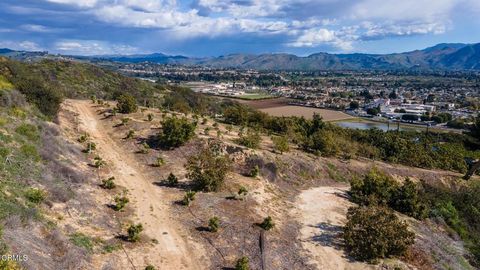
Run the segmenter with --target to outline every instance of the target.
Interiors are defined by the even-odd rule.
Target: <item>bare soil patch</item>
[[[324,121],[335,121],[348,119],[355,118],[345,113],[340,111],[323,109],[306,107],[298,106],[286,105],[288,106],[272,107],[259,109],[259,110],[268,114],[272,116],[282,117],[283,116],[291,116],[304,117],[307,119],[312,119],[314,114],[318,114],[321,115]]]

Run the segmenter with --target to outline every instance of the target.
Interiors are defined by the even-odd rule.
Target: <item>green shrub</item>
[[[70,240],[74,245],[85,249],[90,252],[94,251],[93,250],[94,244],[91,238],[88,236],[82,233],[75,233],[71,235],[70,236]]]
[[[279,152],[282,154],[285,152],[289,152],[290,148],[289,147],[289,142],[287,137],[285,136],[273,136],[272,139],[274,146],[275,151]]]
[[[154,266],[150,265],[149,265],[145,267],[145,270],[156,270],[156,268]]]
[[[131,130],[128,131],[126,137],[124,138],[129,139],[134,138],[135,132],[135,131],[131,129]]]
[[[143,142],[141,145],[141,150],[140,148],[139,153],[144,154],[148,154],[151,148],[150,147],[146,142]]]
[[[243,186],[242,185],[239,189],[239,191],[237,193],[239,196],[244,197],[248,194],[248,192],[247,188],[246,188]]]
[[[27,138],[32,141],[37,141],[40,137],[37,127],[33,125],[24,123],[24,124],[19,125],[15,130],[15,132]]]
[[[241,135],[240,138],[236,139],[236,143],[245,146],[249,148],[256,149],[260,146],[261,141],[261,137],[259,133],[257,132],[250,131],[245,135]]]
[[[220,146],[215,143],[205,145],[196,155],[194,155],[189,157],[185,166],[187,173],[187,177],[195,183],[198,189],[206,191],[218,191],[222,186],[227,175],[231,169],[231,161],[228,155],[221,154],[218,150]]]
[[[119,112],[122,113],[127,114],[136,112],[138,109],[137,103],[135,97],[131,96],[133,95],[125,94],[123,94],[117,98],[117,107]]]
[[[170,186],[176,186],[178,183],[178,178],[172,173],[171,172],[167,178],[167,184]]]
[[[113,209],[116,211],[122,211],[125,207],[129,201],[129,199],[124,195],[118,196],[117,194],[114,199],[115,204],[113,205]]]
[[[400,221],[396,215],[392,211],[385,207],[369,206],[358,207],[350,208],[347,215],[347,222],[343,231],[343,235],[345,246],[350,255],[360,260],[373,261],[379,258],[387,258],[393,256],[402,256],[406,251],[414,242],[415,234],[409,231],[406,223]]]
[[[194,191],[187,191],[184,196],[182,200],[182,204],[186,206],[189,206],[195,199],[196,192]]]
[[[192,138],[195,134],[195,130],[196,126],[192,123],[189,122],[187,118],[183,118],[169,117],[162,121],[162,130],[158,136],[158,140],[161,146],[165,148],[175,148],[180,146],[184,144]]]
[[[249,270],[249,261],[248,257],[245,257],[245,256],[237,260],[235,267],[235,270]]]
[[[426,216],[427,212],[426,205],[422,201],[420,197],[417,185],[412,181],[408,177],[403,184],[394,193],[388,205],[395,210],[415,218],[420,219]]]
[[[86,132],[85,134],[83,134],[76,140],[80,143],[85,143],[87,140],[88,142],[89,136]]]
[[[32,160],[38,162],[42,159],[41,158],[35,145],[27,144],[23,145],[20,148],[21,153],[26,157],[30,158]]]
[[[140,241],[140,234],[143,230],[143,228],[142,224],[136,224],[138,225],[131,224],[127,230],[127,235],[128,233],[127,239],[131,242],[137,242],[139,239]]]
[[[47,85],[44,81],[39,78],[32,76],[27,76],[29,77],[17,78],[14,83],[17,89],[23,94],[24,94],[29,102],[35,104],[38,109],[45,115],[51,117],[55,116],[59,109],[61,103],[63,99],[62,93],[56,88],[51,87]]]
[[[263,229],[267,231],[273,229],[275,225],[273,221],[272,217],[268,216],[268,218],[267,216],[259,226]]]
[[[101,187],[105,189],[114,189],[116,186],[114,182],[115,178],[116,177],[111,177],[107,179],[103,179],[102,182]]]
[[[351,183],[351,187],[349,193],[351,197],[353,202],[363,205],[377,204],[388,205],[398,188],[398,184],[389,176],[382,172],[377,169],[373,169],[361,179],[354,178]]]
[[[94,162],[93,166],[96,168],[100,168],[106,165],[106,162],[100,157],[98,156],[94,158]]]
[[[121,125],[125,126],[126,125],[129,123],[130,119],[131,118],[125,117],[123,118],[121,118]]]
[[[250,177],[255,178],[259,175],[260,170],[258,165],[256,165],[250,170],[249,175]]]
[[[154,115],[150,113],[147,115],[147,119],[149,122],[153,121]]]
[[[157,157],[157,159],[156,159],[154,164],[152,165],[155,167],[160,167],[164,165],[165,163],[165,161],[163,157]]]
[[[220,219],[218,217],[214,216],[215,217],[210,218],[208,225],[210,233],[211,232],[217,232],[220,226]]]
[[[351,183],[351,188],[349,193],[352,199],[352,201],[361,205],[374,205],[378,204],[390,207],[395,210],[415,218],[420,219],[426,216],[427,212],[426,204],[420,199],[419,190],[416,184],[407,178],[401,186],[390,176],[373,168],[363,179],[353,179]]]
[[[34,188],[30,188],[25,192],[25,196],[28,201],[35,204],[39,204],[43,202],[46,198],[46,192],[40,189]]]
[[[96,144],[93,142],[88,142],[86,146],[86,149],[83,150],[83,152],[88,153],[90,153],[96,150]]]

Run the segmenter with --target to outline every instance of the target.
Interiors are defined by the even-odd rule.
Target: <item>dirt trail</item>
[[[100,122],[100,116],[89,101],[67,100],[65,105],[77,113],[79,118],[80,129],[88,133],[97,145],[97,152],[107,163],[117,183],[127,188],[131,203],[129,204],[134,210],[136,223],[141,222],[145,228],[144,232],[149,238],[158,240],[158,244],[152,246],[148,244],[127,251],[137,269],[143,269],[147,263],[154,265],[159,269],[175,269],[208,269],[208,266],[204,265],[207,260],[203,248],[189,237],[186,231],[181,229],[181,225],[171,218],[170,206],[172,202],[166,199],[165,191],[155,186],[143,175],[141,166],[135,158],[135,154],[124,150],[108,135],[112,130],[110,123],[104,124]]]
[[[297,207],[294,211],[294,214],[302,225],[300,232],[300,240],[305,250],[307,251],[312,263],[316,265],[318,269],[360,270],[367,269],[376,269],[373,266],[358,262],[353,261],[347,257],[341,247],[339,236],[341,229],[346,220],[346,215],[348,208],[352,204],[344,197],[346,188],[340,187],[319,187],[307,190],[301,193],[297,201]]]

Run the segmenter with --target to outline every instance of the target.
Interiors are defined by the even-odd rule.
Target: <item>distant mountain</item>
[[[171,56],[160,53],[154,53],[154,54],[132,55],[105,56],[101,56],[97,58],[101,58],[113,61],[122,62],[136,63],[143,62],[150,62],[164,64],[172,62],[180,61],[188,59],[187,57],[181,56]]]
[[[5,54],[10,53],[15,51],[10,49],[4,48],[0,48],[0,54]]]
[[[344,54],[317,53],[304,57],[282,53],[252,55],[254,54],[234,54],[217,57],[197,58],[191,58],[179,55],[173,56],[160,53],[133,55],[89,56],[76,57],[77,59],[102,60],[130,63],[150,62],[164,64],[198,65],[217,68],[234,68],[268,70],[398,70],[403,69],[434,70],[473,70],[480,71],[480,44],[443,43],[425,49],[402,53],[384,54],[364,54],[360,53]],[[0,48],[0,55],[15,55],[15,51]]]

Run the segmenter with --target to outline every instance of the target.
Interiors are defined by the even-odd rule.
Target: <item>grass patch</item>
[[[111,253],[115,251],[120,249],[121,247],[121,245],[119,244],[107,244],[103,246],[103,253]]]
[[[348,182],[348,179],[338,171],[337,167],[332,163],[327,163],[327,172],[330,178],[337,182]]]
[[[13,84],[8,81],[4,76],[0,75],[0,90],[10,90],[14,88]]]
[[[247,100],[256,100],[269,99],[274,98],[274,96],[267,94],[246,94],[244,95],[238,96],[234,96],[234,98],[242,99]]]
[[[15,129],[15,131],[16,133],[21,135],[27,138],[32,141],[37,141],[40,137],[40,135],[37,127],[33,125],[24,123],[20,125]]]
[[[88,236],[82,233],[75,233],[71,235],[70,236],[70,240],[73,244],[86,250],[90,252],[93,252],[94,242],[91,237]]]

